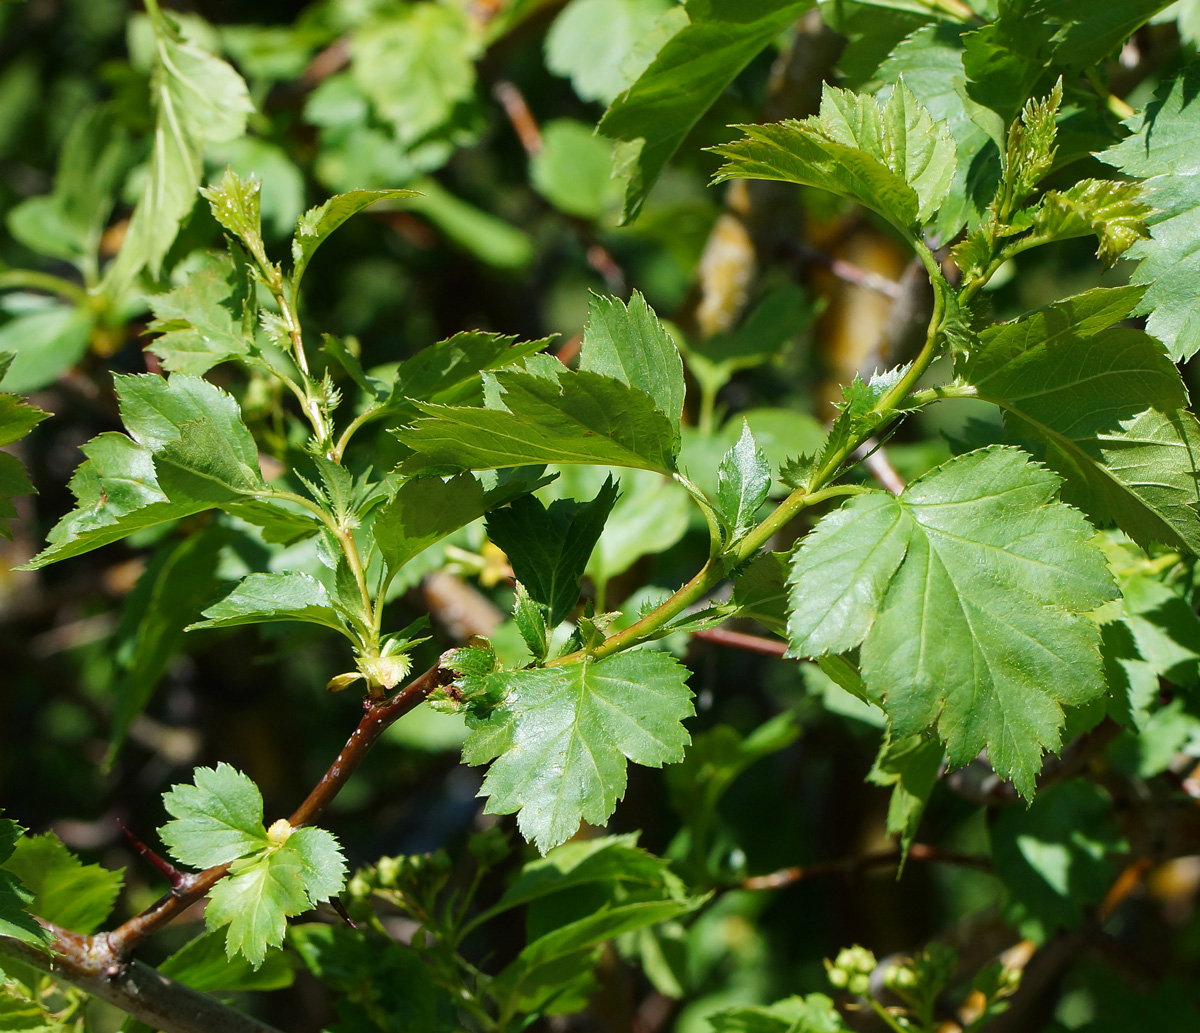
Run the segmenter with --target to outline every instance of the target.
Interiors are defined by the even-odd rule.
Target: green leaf
[[[927,802],[937,781],[946,752],[936,737],[922,734],[895,741],[888,733],[885,737],[867,780],[876,785],[894,787],[889,803],[887,818],[887,833],[900,837],[902,854],[906,857],[913,842]]]
[[[861,669],[869,695],[887,711],[897,741],[936,726],[954,767],[964,765],[986,747],[995,770],[1031,798],[1042,750],[1059,748],[1064,706],[1079,705],[1104,693],[1097,628],[1082,615],[1115,595],[1102,555],[1089,541],[1093,531],[1078,513],[1054,499],[1060,480],[1013,448],[992,447],[958,457],[910,484],[898,499],[875,491],[855,498],[820,523],[795,554],[791,579],[790,656],[843,652],[862,642]]]
[[[281,952],[272,952],[268,954],[263,965],[256,970],[245,959],[227,957],[224,947],[224,937],[215,932],[204,932],[167,958],[158,968],[159,972],[202,992],[240,992],[277,990],[291,986],[294,980],[294,973],[286,955]]]
[[[226,927],[226,953],[231,959],[236,953],[244,956],[255,969],[266,959],[268,948],[281,946],[286,930],[286,917],[306,912],[311,906],[304,888],[301,862],[293,852],[282,850],[260,853],[234,862],[229,874],[213,887],[205,911],[206,926],[210,931]]]
[[[11,540],[12,535],[10,521],[17,515],[10,499],[33,493],[35,490],[19,460],[13,456],[0,453],[0,535]],[[10,445],[24,437],[38,424],[51,415],[27,404],[13,395],[0,393],[0,448]],[[0,368],[0,381],[4,378],[4,368]]]
[[[598,220],[619,203],[621,196],[620,186],[611,176],[611,143],[595,135],[593,127],[571,119],[555,119],[541,126],[542,148],[530,157],[530,183],[545,199],[561,211],[587,220]]]
[[[534,490],[546,481],[540,478],[541,469],[506,471],[496,478],[492,488],[485,488],[480,479],[465,473],[443,480],[437,477],[417,477],[403,483],[391,500],[378,510],[372,526],[375,541],[385,562],[391,570],[397,570],[429,546],[494,509]]]
[[[771,468],[762,450],[758,448],[747,422],[743,421],[743,430],[738,442],[723,456],[718,470],[717,509],[731,532],[731,544],[743,538],[757,523],[756,514],[767,498],[771,485]]]
[[[332,1029],[354,1033],[458,1033],[463,1027],[456,1019],[455,1002],[457,997],[431,977],[430,968],[417,950],[392,940],[343,927],[310,923],[290,928],[287,939],[304,964],[323,985],[334,991],[334,1004],[339,1021]],[[369,993],[362,993],[364,985],[371,988]]]
[[[8,211],[7,224],[13,237],[36,252],[71,262],[81,269],[87,269],[95,259],[101,235],[113,205],[115,188],[128,163],[129,139],[125,128],[117,124],[110,110],[102,106],[87,109],[74,116],[60,153],[52,194],[25,199]]]
[[[152,374],[114,377],[122,416],[131,437],[112,432],[100,435],[80,448],[88,458],[76,471],[69,484],[78,504],[48,534],[49,545],[27,565],[32,569],[85,552],[163,522],[188,516],[216,506],[245,500],[266,488],[258,468],[258,451],[232,396],[199,378],[177,373],[168,380]]]
[[[156,116],[154,144],[144,189],[132,216],[120,252],[105,275],[104,287],[119,297],[144,266],[157,278],[163,261],[178,232],[179,226],[192,210],[202,178],[204,143],[229,141],[243,134],[247,115],[254,110],[244,82],[232,67],[190,40],[185,40],[167,18],[155,8],[148,11],[154,34],[154,65],[152,75],[152,98]]]
[[[192,270],[183,284],[164,294],[153,296],[150,303],[155,319],[147,329],[159,334],[147,347],[158,356],[165,369],[199,376],[219,363],[249,355],[254,347],[254,297],[248,277],[229,255],[205,255],[200,266]]]
[[[268,266],[261,230],[261,212],[260,203],[261,181],[255,176],[242,177],[227,167],[218,185],[200,188],[200,195],[209,202],[210,211],[216,221],[233,236],[239,239],[262,266]]]
[[[321,205],[310,209],[298,219],[292,245],[293,267],[291,278],[291,288],[293,303],[297,297],[300,282],[314,253],[331,234],[350,218],[378,201],[398,199],[416,196],[413,190],[366,190],[360,189],[331,197]]]
[[[788,571],[787,556],[782,553],[764,553],[756,558],[735,576],[731,602],[737,607],[736,616],[755,620],[777,634],[785,635],[788,595],[786,584]]]
[[[220,591],[221,583],[216,575],[220,551],[229,543],[229,533],[222,528],[209,528],[181,541],[170,542],[154,554],[127,600],[114,640],[114,655],[120,671],[113,708],[112,729],[106,762],[110,765],[135,718],[144,710],[169,663],[182,648],[184,626]]]
[[[653,399],[658,410],[666,415],[673,426],[678,426],[682,418],[685,387],[682,360],[670,335],[661,324],[640,293],[635,290],[627,308],[619,299],[592,294],[589,301],[589,322],[584,332],[578,369],[606,376],[643,391]]]
[[[513,609],[513,618],[525,644],[537,664],[545,660],[550,646],[550,631],[547,627],[547,611],[545,606],[534,601],[522,583],[517,581],[515,587],[515,595]]]
[[[622,223],[635,220],[650,189],[689,132],[747,64],[813,5],[814,0],[687,0],[686,9],[688,23],[669,39],[634,84],[613,102],[600,124],[600,132],[618,141],[614,174],[627,179]]]
[[[1098,239],[1097,257],[1107,266],[1111,266],[1125,251],[1148,236],[1145,220],[1152,209],[1143,197],[1141,186],[1132,183],[1088,179],[1079,181],[1064,191],[1047,191],[1032,215],[1031,237],[1051,241],[1093,235]]]
[[[1111,802],[1103,789],[1077,778],[1040,792],[1029,808],[1004,808],[990,829],[994,866],[1009,895],[1004,917],[1026,935],[1042,942],[1060,928],[1076,928],[1083,919],[1083,907],[1101,901],[1113,881],[1113,866],[1108,856],[1128,849],[1114,824]]]
[[[16,353],[5,379],[5,386],[10,390],[22,393],[38,390],[54,382],[78,363],[87,350],[94,323],[92,314],[83,309],[67,305],[53,304],[48,307],[21,314],[0,326],[0,351]]]
[[[824,994],[814,993],[804,997],[792,997],[769,1006],[742,1006],[708,1015],[707,1020],[714,1033],[849,1033],[849,1027],[844,1024],[834,1002]]]
[[[415,402],[429,402],[450,405],[479,405],[483,399],[481,372],[512,366],[545,349],[551,338],[517,343],[517,337],[478,331],[466,331],[424,349],[402,363],[395,372],[388,400],[381,412],[390,422],[409,423],[421,414]]]
[[[635,50],[654,29],[664,15],[675,11],[669,0],[572,0],[557,17],[545,40],[545,60],[547,69],[559,76],[570,79],[576,94],[585,101],[597,101],[607,104],[632,84],[640,69],[629,75],[629,64]]]
[[[818,5],[824,24],[848,40],[846,46],[837,57],[837,70],[851,88],[859,89],[883,75],[881,66],[903,41],[922,27],[945,16],[924,0],[819,0]]]
[[[67,1028],[58,1022],[53,1014],[37,1000],[23,992],[19,984],[0,985],[0,1027],[8,1033],[67,1033]]]
[[[1098,523],[1113,521],[1140,543],[1159,541],[1200,553],[1200,484],[1195,463],[1200,441],[1200,426],[1185,408],[1188,396],[1178,373],[1157,342],[1141,331],[1112,326],[1138,304],[1139,287],[1094,290],[983,332],[977,352],[958,364],[960,374],[981,396],[1005,409],[1007,430],[1014,436],[1044,446],[1046,462],[1066,478],[1065,499],[1083,508]]]
[[[173,819],[159,829],[160,837],[175,859],[186,865],[201,868],[227,863],[262,849],[269,844],[263,823],[263,805],[260,791],[249,777],[222,762],[214,768],[197,767],[193,775],[194,785],[176,784],[163,797],[164,807]]]
[[[464,759],[473,766],[494,760],[479,794],[489,797],[487,813],[517,813],[522,833],[544,853],[573,835],[582,820],[603,826],[626,789],[626,759],[652,767],[680,760],[690,738],[680,722],[694,713],[685,681],[687,671],[663,652],[637,651],[563,667],[497,673],[467,680],[468,689],[505,697],[493,713],[476,727],[464,747]]]
[[[42,918],[77,933],[91,934],[108,918],[123,881],[123,870],[110,871],[98,865],[83,865],[52,832],[37,836],[20,838],[2,867],[17,877],[32,897],[27,909]]]
[[[50,936],[34,919],[29,913],[29,907],[34,899],[34,893],[23,885],[12,872],[0,867],[0,935],[10,936],[36,947],[41,947],[49,943]],[[22,827],[10,819],[0,819],[0,865],[8,861],[25,831]]]
[[[370,100],[379,117],[393,125],[398,141],[407,149],[451,119],[458,105],[472,99],[475,83],[474,59],[480,46],[463,11],[443,4],[419,3],[382,9],[353,32],[350,43],[351,61],[350,72],[362,95]]]
[[[210,145],[207,149],[208,165],[220,168],[226,166],[246,180],[253,176],[261,182],[261,223],[271,237],[283,237],[291,230],[304,210],[306,199],[306,186],[303,173],[283,147],[258,137],[244,136],[227,142]]]
[[[416,453],[399,467],[402,474],[492,469],[538,463],[585,463],[633,467],[669,473],[673,470],[678,430],[643,391],[595,373],[562,369],[536,373],[503,370],[487,374],[485,382],[494,385],[497,396],[496,407],[480,408],[417,403],[417,408],[429,416],[395,432],[398,438]]]
[[[593,500],[581,503],[563,499],[552,502],[548,508],[533,496],[523,496],[507,507],[490,512],[486,524],[488,537],[507,554],[516,578],[535,601],[547,607],[549,628],[554,628],[569,615],[579,601],[581,578],[617,497],[617,483],[610,477]]]
[[[999,181],[999,152],[989,135],[971,117],[970,109],[961,93],[964,77],[962,36],[967,26],[950,23],[938,23],[920,28],[902,41],[890,54],[875,75],[885,83],[894,84],[901,80],[935,121],[944,123],[955,143],[956,155],[955,171],[947,196],[937,215],[937,229],[941,241],[951,241],[965,225],[976,226]]]
[[[886,103],[828,86],[823,87],[820,113],[803,121],[791,120],[769,126],[741,126],[745,139],[712,150],[730,160],[718,170],[714,182],[735,178],[776,180],[817,187],[848,197],[875,211],[909,236],[932,216],[946,195],[955,172],[955,145],[943,124],[936,124],[902,82],[896,85]]]
[[[1133,245],[1127,256],[1140,261],[1132,280],[1149,287],[1134,314],[1147,315],[1146,331],[1165,343],[1172,359],[1186,359],[1200,350],[1200,297],[1193,287],[1200,269],[1200,251],[1196,244],[1200,220],[1200,134],[1196,130],[1195,100],[1200,77],[1200,61],[1194,61],[1173,78],[1162,84],[1146,109],[1129,124],[1134,134],[1102,154],[1102,159],[1130,176],[1148,178],[1143,185],[1144,199],[1155,211],[1147,220],[1151,239]]]
[[[295,571],[280,573],[254,573],[247,576],[225,597],[203,611],[204,620],[190,624],[184,630],[188,631],[281,621],[297,621],[317,624],[347,634],[346,628],[333,605],[324,586],[309,574]]]
[[[206,926],[211,931],[227,925],[226,952],[229,958],[240,952],[256,970],[262,965],[269,948],[281,945],[286,929],[286,918],[305,912],[338,893],[345,882],[345,863],[335,838],[325,830],[308,827],[290,831],[260,852],[233,862],[229,875],[213,887],[206,910]]]

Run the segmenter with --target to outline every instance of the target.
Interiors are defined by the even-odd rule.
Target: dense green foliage
[[[689,1033],[1193,1030],[1199,1022],[1200,791],[1200,433],[1182,364],[1200,350],[1198,2],[1190,0],[318,0],[299,12],[199,3],[180,10],[94,1],[0,6],[0,440],[1,630],[7,674],[0,860],[0,1030],[220,1030],[240,1021],[331,1033],[608,1029]],[[147,1005],[130,990],[133,951],[166,976],[215,997],[194,1018]]]

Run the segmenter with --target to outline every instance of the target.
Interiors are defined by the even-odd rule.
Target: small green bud
[[[860,996],[864,996],[868,994],[870,990],[870,978],[869,974],[857,973],[849,978],[847,989],[853,994]]]
[[[827,961],[827,976],[830,984],[837,989],[845,989],[849,981],[849,974],[843,969],[831,966]]]
[[[364,899],[370,895],[371,891],[371,885],[360,873],[356,873],[347,884],[346,891],[349,897],[353,899]]]
[[[377,864],[377,873],[379,885],[384,888],[394,888],[401,874],[402,860],[394,857],[381,857]]]

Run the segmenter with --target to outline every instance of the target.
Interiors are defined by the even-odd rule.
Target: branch
[[[161,1033],[279,1033],[276,1029],[160,973],[151,967],[136,961],[126,964],[114,972],[83,973],[61,957],[54,957],[13,938],[0,935],[0,957],[13,959],[68,983],[115,1006]]]
[[[693,638],[747,651],[778,657],[782,657],[786,652],[787,644],[779,640],[718,627],[698,630],[691,633]]]
[[[85,936],[44,923],[57,938],[52,957],[9,937],[0,936],[0,955],[16,957],[113,1004],[164,1033],[278,1033],[271,1028],[128,958],[139,943],[199,900],[230,870],[227,863],[192,874],[181,874],[167,895],[111,932]],[[289,819],[293,827],[310,823],[318,817],[347,782],[386,727],[421,703],[434,689],[451,681],[451,673],[442,669],[440,661],[386,700],[368,705],[365,714],[330,768]]]
[[[811,878],[839,875],[856,875],[872,868],[898,866],[904,859],[903,851],[898,848],[803,866],[794,866],[764,875],[748,877],[741,884],[741,888],[752,890],[767,890],[783,888]],[[992,871],[992,862],[986,857],[947,850],[925,844],[913,843],[908,852],[908,858],[912,860],[940,863]]]

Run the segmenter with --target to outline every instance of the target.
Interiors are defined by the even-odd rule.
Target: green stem
[[[912,1033],[902,1025],[874,998],[870,996],[869,1001],[872,1008],[879,1017],[896,1033]]]
[[[345,450],[354,434],[366,424],[382,415],[383,406],[369,408],[355,417],[342,433],[329,457],[336,462],[340,462]]]
[[[91,306],[92,299],[85,289],[70,281],[58,276],[34,270],[6,270],[0,273],[0,289],[30,288],[58,295],[80,306]]]
[[[701,489],[681,473],[676,472],[673,477],[680,485],[684,487],[698,504],[704,515],[708,526],[710,537],[710,557],[718,555],[722,550],[724,543],[724,534],[720,520],[710,501]]]
[[[698,432],[706,436],[712,435],[713,429],[717,394],[717,390],[703,379],[699,382],[700,390],[700,401],[697,425]]]
[[[871,489],[858,485],[847,484],[830,486],[814,492],[798,489],[782,501],[776,509],[742,540],[733,555],[734,566],[749,560],[775,534],[803,510],[833,497],[868,493]]]
[[[1095,68],[1087,68],[1084,75],[1097,94],[1105,103],[1110,113],[1123,121],[1132,117],[1135,113],[1134,109],[1122,99],[1111,93],[1101,80]]]

